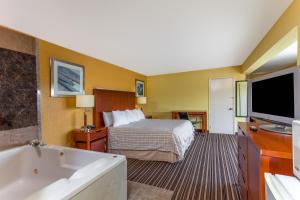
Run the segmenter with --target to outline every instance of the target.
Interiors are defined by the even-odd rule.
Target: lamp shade
[[[137,104],[142,105],[147,103],[147,97],[137,97]]]
[[[76,107],[81,108],[85,108],[94,107],[94,95],[77,95],[76,98]]]

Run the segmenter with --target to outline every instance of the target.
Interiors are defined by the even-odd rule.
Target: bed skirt
[[[128,158],[143,160],[152,161],[161,161],[173,163],[178,161],[178,157],[175,153],[171,152],[167,152],[150,150],[123,150],[111,149],[110,148],[109,153],[125,155]]]

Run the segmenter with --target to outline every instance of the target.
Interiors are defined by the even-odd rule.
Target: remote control
[[[251,125],[249,128],[251,128],[249,129],[255,132],[258,130],[256,126]]]

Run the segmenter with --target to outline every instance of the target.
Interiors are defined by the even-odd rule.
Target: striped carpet
[[[236,163],[237,163],[237,147],[235,135],[214,134],[202,135],[198,134],[195,138],[195,140],[186,153],[184,160],[173,164],[164,162],[144,161],[128,159],[128,180],[147,184],[174,191],[172,199],[173,200],[240,200]]]

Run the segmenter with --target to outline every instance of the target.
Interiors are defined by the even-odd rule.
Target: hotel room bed
[[[143,119],[139,121],[116,127],[109,127],[109,151],[113,153],[118,153],[128,156],[126,157],[147,160],[151,160],[171,162],[175,162],[184,158],[184,155],[194,138],[194,130],[190,121],[184,120],[170,120],[148,119]]]
[[[114,127],[109,127],[109,132],[108,151],[112,153],[122,154],[130,158],[145,160],[164,161],[173,163],[184,158],[184,155],[194,138],[194,130],[191,122],[184,120],[169,120],[147,119],[143,119],[127,124]],[[136,97],[134,92],[133,92],[99,89],[94,89],[93,93],[95,97],[95,105],[93,113],[93,118],[96,128],[100,128],[105,126],[103,112],[122,111],[135,109]]]

